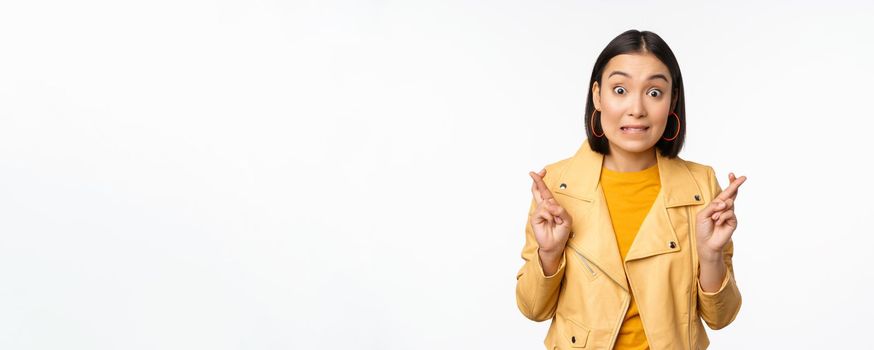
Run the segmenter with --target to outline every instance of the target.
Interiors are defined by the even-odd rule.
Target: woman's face
[[[648,151],[655,146],[664,133],[670,113],[676,100],[672,93],[671,77],[668,69],[658,58],[651,54],[621,54],[612,58],[606,66],[601,79],[603,86],[599,86],[598,81],[593,84],[593,102],[596,109],[600,111],[601,124],[604,135],[609,141],[611,152],[618,148],[622,151],[636,153]]]

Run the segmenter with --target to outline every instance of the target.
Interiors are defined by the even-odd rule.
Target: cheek
[[[601,113],[601,125],[605,130],[610,129],[618,128],[620,116],[620,112],[615,111],[604,108]]]
[[[618,125],[618,121],[622,115],[623,109],[621,105],[617,101],[609,99],[602,100],[601,121],[602,125],[609,126]]]
[[[652,117],[652,121],[653,125],[656,130],[663,130],[667,127],[668,123],[673,121],[674,117],[670,113],[670,106],[669,99],[665,99],[664,101],[660,101],[652,104],[649,110],[651,111],[650,116]]]
[[[614,96],[604,96],[601,101],[603,110],[610,111],[618,113],[620,109],[623,109],[622,102],[618,99],[612,97]]]
[[[653,120],[653,125],[655,130],[660,133],[664,131],[667,128],[668,118],[659,118],[655,120]]]

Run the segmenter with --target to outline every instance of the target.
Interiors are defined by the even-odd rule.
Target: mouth
[[[642,126],[624,126],[619,129],[624,133],[628,133],[632,134],[637,133],[642,133],[646,132],[649,128],[650,127]]]

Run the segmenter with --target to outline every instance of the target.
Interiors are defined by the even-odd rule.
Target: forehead
[[[660,73],[670,78],[670,74],[667,66],[663,63],[654,55],[648,53],[646,54],[620,54],[610,59],[603,72],[603,78],[606,78],[612,71],[621,71],[626,73],[636,80],[643,80],[652,75]],[[615,74],[612,78],[616,79],[625,77]]]

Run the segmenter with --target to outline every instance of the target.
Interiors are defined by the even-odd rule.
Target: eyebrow
[[[647,80],[657,79],[661,79],[665,81],[665,82],[669,82],[668,78],[664,75],[659,73],[660,74],[655,74],[649,77]],[[608,79],[609,78],[614,75],[621,75],[630,78],[630,75],[624,72],[620,71],[613,71],[608,75]]]

